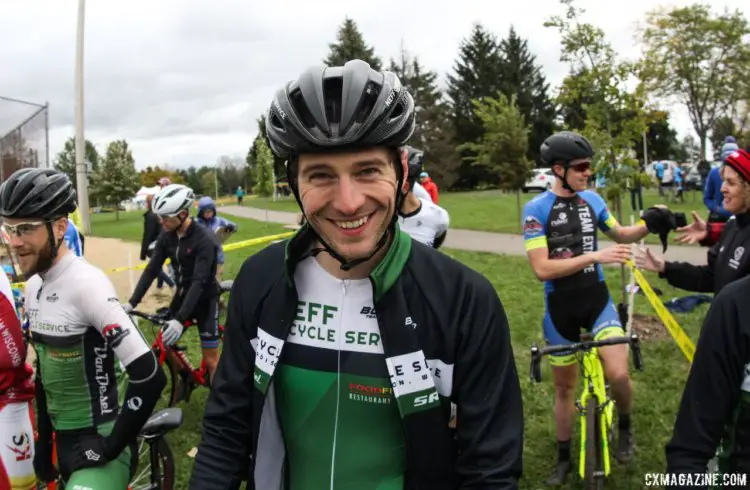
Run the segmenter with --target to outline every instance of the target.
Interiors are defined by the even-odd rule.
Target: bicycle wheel
[[[601,447],[601,435],[599,421],[600,417],[597,411],[597,407],[596,398],[592,396],[588,398],[586,409],[586,430],[585,453],[584,486],[585,490],[599,490],[603,489],[604,480],[603,475]]]
[[[138,440],[139,455],[137,472],[127,488],[130,490],[173,490],[175,479],[175,467],[174,458],[170,447],[166,439],[160,438],[154,444],[157,454],[158,467],[154,469],[151,465],[150,453],[149,450],[150,446],[142,439]],[[151,482],[153,477],[156,481],[155,487]]]

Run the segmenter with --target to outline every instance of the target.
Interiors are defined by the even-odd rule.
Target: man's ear
[[[67,230],[68,222],[69,219],[66,216],[55,221],[53,228],[56,240],[62,240]]]

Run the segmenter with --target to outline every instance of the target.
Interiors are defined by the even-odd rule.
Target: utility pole
[[[77,36],[75,77],[76,103],[75,115],[76,125],[75,145],[77,188],[77,199],[83,224],[83,234],[88,236],[91,232],[88,194],[88,176],[85,158],[84,121],[83,107],[84,103],[83,90],[83,73],[85,0],[79,0],[78,5]]]

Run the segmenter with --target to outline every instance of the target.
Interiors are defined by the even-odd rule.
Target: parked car
[[[542,192],[550,189],[555,178],[553,171],[549,168],[541,168],[539,169],[533,169],[531,178],[526,183],[522,190],[525,194],[531,190],[537,190]]]

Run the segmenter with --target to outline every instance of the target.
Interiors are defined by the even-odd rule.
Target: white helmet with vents
[[[153,200],[152,209],[155,214],[161,216],[174,216],[184,210],[189,210],[193,204],[195,199],[193,190],[186,186],[179,184],[170,184],[161,189],[157,194]]]

